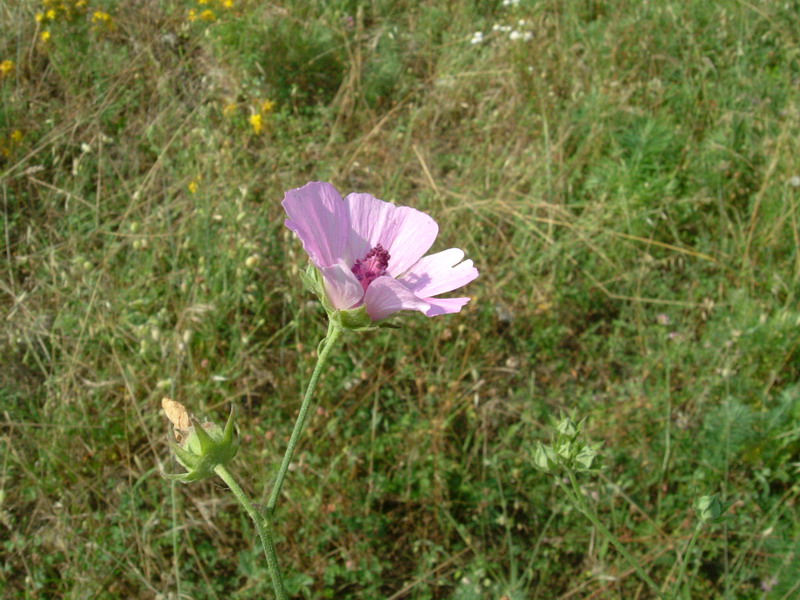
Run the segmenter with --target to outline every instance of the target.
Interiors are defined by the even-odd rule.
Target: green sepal
[[[377,328],[375,324],[366,311],[366,307],[362,305],[358,308],[345,310],[336,310],[329,314],[329,317],[336,327],[341,329],[353,331],[369,331]]]
[[[734,502],[729,502],[723,503],[719,498],[718,494],[716,494],[700,497],[693,504],[694,510],[699,520],[706,524],[722,522],[726,518],[725,514]]]
[[[238,438],[234,441],[235,424],[234,420],[235,410],[235,405],[231,403],[231,409],[223,433],[221,444],[228,446],[235,445],[237,452],[238,450]]]
[[[197,420],[193,420],[194,424],[194,433],[196,434],[200,447],[199,451],[201,455],[206,456],[214,451],[215,442],[205,429]]]
[[[591,471],[595,469],[592,466],[598,455],[597,447],[593,447],[588,445],[584,445],[575,457],[574,461],[576,469],[579,471]]]
[[[196,473],[192,472],[182,473],[178,474],[162,473],[161,474],[165,479],[170,480],[179,481],[183,483],[188,483],[200,480],[204,478]]]
[[[537,441],[534,449],[532,453],[533,465],[536,469],[546,473],[555,473],[560,467],[558,457],[556,453],[550,445],[546,445]]]
[[[319,272],[310,261],[305,270],[301,270],[300,273],[301,281],[306,289],[314,294],[319,296],[322,290],[321,285],[321,277]]]
[[[572,420],[571,416],[567,415],[558,422],[556,426],[557,431],[560,437],[575,441],[581,432],[586,421],[586,418],[581,419],[577,424]]]
[[[224,430],[217,425],[212,423],[201,424],[195,420],[191,429],[180,446],[171,441],[170,445],[176,456],[179,463],[186,468],[188,472],[183,474],[163,474],[169,479],[181,481],[186,483],[212,477],[216,474],[214,470],[218,465],[227,465],[236,455],[240,445],[240,441],[236,431],[234,416],[235,412],[233,405]]]
[[[555,443],[555,450],[559,457],[568,463],[577,453],[576,446],[572,440],[557,439]]]
[[[310,261],[305,271],[301,270],[300,272],[303,285],[319,299],[325,310],[330,316],[336,309],[330,304],[325,290],[324,281],[321,273]]]
[[[202,457],[181,447],[173,442],[170,442],[170,447],[175,453],[177,458],[181,465],[190,470],[198,468],[202,463]]]
[[[331,305],[325,290],[324,280],[322,274],[310,261],[306,269],[300,271],[303,284],[306,288],[318,297],[330,320],[337,329],[359,332],[373,331],[381,328],[400,329],[399,325],[385,321],[374,322],[367,312],[364,305],[351,309],[336,309]]]

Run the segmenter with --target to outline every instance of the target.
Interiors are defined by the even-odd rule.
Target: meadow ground
[[[327,369],[277,516],[277,538],[288,589],[296,598],[598,598],[653,598],[627,563],[568,502],[555,479],[533,469],[530,452],[562,410],[587,418],[585,439],[601,444],[601,472],[580,479],[587,500],[659,585],[678,598],[796,598],[800,592],[800,309],[800,6],[796,0],[445,1],[31,0],[1,4],[0,14],[0,189],[3,210],[0,357],[0,589],[4,598],[266,598],[272,591],[252,526],[219,481],[173,486],[158,474],[173,469],[160,399],[169,394],[205,418],[223,419],[231,402],[238,406],[243,446],[232,468],[256,499],[266,498],[325,329],[325,314],[299,282],[306,254],[283,225],[282,194],[313,179],[332,181],[342,192],[363,191],[429,212],[442,228],[434,250],[463,247],[482,273],[466,290],[474,299],[461,314],[431,319],[412,314],[398,330],[348,336]],[[691,507],[696,497],[715,492],[731,504],[726,522],[704,528],[692,552],[684,552],[697,522]],[[674,583],[685,559],[685,583]]]

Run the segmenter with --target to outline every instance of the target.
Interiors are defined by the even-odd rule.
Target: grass
[[[283,225],[282,194],[313,179],[330,180],[343,192],[362,191],[428,211],[442,227],[435,249],[462,246],[481,269],[469,306],[456,317],[403,319],[402,330],[349,337],[331,363],[277,514],[278,543],[290,596],[310,598],[647,598],[649,593],[622,558],[566,502],[555,482],[532,468],[530,451],[562,410],[588,417],[586,436],[602,445],[602,474],[581,480],[588,499],[657,583],[670,590],[695,523],[691,504],[711,491],[734,503],[725,524],[705,529],[688,561],[681,597],[790,598],[797,594],[800,545],[797,474],[800,445],[800,243],[798,13],[794,2],[519,2],[315,2],[137,2],[62,3],[20,2],[0,8],[0,59],[14,62],[0,77],[0,189],[3,217],[0,521],[0,589],[5,598],[269,598],[269,580],[253,529],[219,481],[172,488],[158,473],[172,468],[159,401],[168,394],[209,418],[222,419],[235,401],[244,443],[233,469],[256,499],[266,500],[325,326],[324,313],[299,284],[306,255]],[[534,33],[531,41],[511,40],[495,23]],[[262,113],[265,130],[256,134],[249,118]],[[188,17],[212,9],[214,21]],[[53,6],[55,19],[34,19]],[[92,22],[97,9],[113,21]]]

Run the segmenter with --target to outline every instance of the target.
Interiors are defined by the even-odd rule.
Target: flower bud
[[[169,474],[163,474],[165,478],[181,481],[186,483],[213,477],[217,466],[228,464],[237,454],[239,446],[239,439],[234,420],[234,409],[232,404],[230,414],[224,429],[213,423],[209,422],[201,424],[195,419],[190,419],[181,405],[173,402],[183,409],[182,420],[179,426],[170,416],[176,428],[176,437],[181,444],[170,442],[170,446],[174,452],[179,463],[187,469],[187,473]],[[166,411],[167,403],[165,398],[164,405]]]
[[[592,469],[592,465],[595,459],[598,455],[596,449],[585,444],[578,453],[574,460],[575,466],[578,471],[588,471]]]
[[[712,523],[721,521],[724,513],[730,505],[724,505],[719,499],[717,494],[700,497],[694,503],[693,507],[698,518],[704,523]]]
[[[573,438],[579,433],[580,423],[576,428],[575,424],[569,416],[562,419],[557,425],[557,430],[561,435]]]
[[[558,455],[565,463],[570,464],[577,453],[577,444],[570,438],[565,439],[561,437],[554,442],[555,451]]]
[[[557,455],[551,446],[542,444],[541,442],[538,442],[533,452],[533,463],[535,468],[546,473],[552,473],[558,470],[559,466],[559,460]]]

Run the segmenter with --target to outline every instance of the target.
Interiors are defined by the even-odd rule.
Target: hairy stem
[[[663,598],[659,588],[644,570],[636,559],[629,553],[625,547],[619,540],[600,520],[585,500],[579,486],[574,474],[570,469],[567,469],[567,474],[570,480],[572,487],[572,492],[569,496],[577,506],[577,507],[592,523],[613,545],[634,569],[639,576],[651,589],[657,598]]]
[[[238,484],[226,467],[219,464],[214,470],[226,483],[253,521],[260,537],[268,565],[269,572],[277,600],[287,600],[279,568],[277,556],[272,538],[272,527],[270,519],[261,514],[251,502],[244,491]]]
[[[304,428],[313,393],[316,387],[318,379],[330,353],[341,333],[340,329],[336,328],[333,324],[329,324],[327,335],[320,344],[321,348],[319,352],[317,362],[307,388],[284,456],[277,475],[265,510],[267,518],[271,519],[274,512],[289,465],[300,437]]]
[[[680,566],[672,596],[673,600],[674,600],[678,597],[683,581],[686,566],[689,560],[698,535],[704,525],[702,521],[700,521],[695,528],[681,559],[680,560]]]

